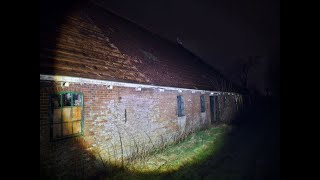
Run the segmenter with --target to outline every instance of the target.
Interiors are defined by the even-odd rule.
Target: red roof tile
[[[51,19],[42,18],[40,38],[40,74],[54,74],[108,80],[167,86],[186,88],[191,88],[213,90],[221,90],[222,82],[226,80],[216,71],[180,45],[169,42],[156,35],[149,32],[136,25],[105,10],[96,6],[92,6],[70,12],[57,26],[50,23]]]

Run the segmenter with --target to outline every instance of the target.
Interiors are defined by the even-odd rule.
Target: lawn
[[[173,144],[160,151],[155,152],[146,157],[137,159],[133,161],[129,164],[123,169],[112,172],[111,176],[105,177],[107,179],[111,178],[114,179],[163,179],[171,177],[183,177],[185,173],[190,173],[193,169],[194,166],[202,165],[206,160],[210,157],[223,146],[224,140],[225,135],[229,132],[231,128],[226,125],[221,125],[216,127],[212,127],[208,129],[200,131],[190,135],[182,141],[178,142],[180,143]]]

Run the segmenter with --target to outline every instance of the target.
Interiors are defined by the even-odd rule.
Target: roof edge
[[[40,74],[40,80],[51,81],[60,82],[64,82],[86,84],[91,84],[104,85],[107,87],[111,87],[115,86],[122,87],[139,88],[152,89],[158,89],[159,91],[163,91],[165,90],[182,92],[183,91],[190,91],[193,93],[197,92],[204,93],[210,93],[210,95],[240,95],[239,93],[231,92],[216,91],[206,90],[193,89],[183,88],[164,86],[150,85],[135,83],[130,83],[113,81],[103,80],[85,78],[68,76],[52,75],[48,75]]]

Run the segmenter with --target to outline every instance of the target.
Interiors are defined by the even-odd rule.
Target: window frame
[[[83,94],[82,92],[70,91],[62,91],[60,92],[56,92],[49,95],[49,106],[50,126],[50,141],[56,141],[70,138],[74,137],[83,136],[84,132],[83,127],[84,129],[84,99]],[[65,107],[71,107],[71,111],[70,109],[71,114],[71,118],[73,118],[73,107],[82,107],[81,114],[81,120],[72,120],[72,128],[73,130],[73,125],[75,121],[80,121],[80,125],[81,129],[79,133],[73,133],[69,135],[63,135],[63,122],[64,124],[62,117],[62,109]],[[61,115],[60,122],[58,123],[54,123],[53,120],[53,112],[55,108],[53,107],[52,106],[53,103],[52,102],[53,96],[57,96],[58,95],[60,99],[59,109],[61,110]],[[54,124],[60,124],[61,134],[61,136],[59,137],[53,137],[53,128]],[[69,93],[71,94],[71,106],[64,106],[63,97],[64,94],[66,94]],[[82,100],[82,101],[81,105],[75,106],[74,103],[74,94],[79,94]]]
[[[178,117],[182,117],[185,116],[184,105],[184,100],[182,95],[178,95],[177,98],[177,115]],[[180,101],[180,105],[179,103]]]
[[[200,94],[200,111],[201,113],[206,112],[205,103],[205,97],[203,93],[201,96]]]

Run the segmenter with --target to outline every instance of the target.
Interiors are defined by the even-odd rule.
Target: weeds
[[[176,143],[167,144],[162,135],[161,138],[160,147],[153,151],[148,151],[145,144],[141,144],[142,150],[143,153],[139,156],[135,156],[135,158],[128,158],[127,161],[131,161],[125,165],[123,172],[122,170],[112,173],[113,177],[111,178],[120,179],[130,177],[134,179],[147,178],[151,178],[142,175],[148,173],[154,174],[154,178],[160,178],[164,174],[173,173],[179,169],[184,166],[189,166],[194,164],[198,164],[204,161],[223,145],[223,138],[225,134],[229,131],[229,127],[225,125],[222,125],[218,127],[213,127],[208,129],[199,131],[188,135],[183,133],[179,134],[180,138]]]

